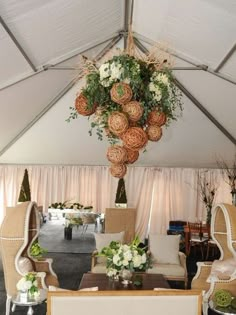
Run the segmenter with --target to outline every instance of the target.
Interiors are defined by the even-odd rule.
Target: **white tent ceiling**
[[[229,161],[234,158],[236,142],[236,36],[236,0],[136,0],[132,1],[110,0],[34,0],[1,0],[0,7],[0,163],[49,164],[107,165],[106,155],[107,141],[99,142],[95,136],[88,136],[89,124],[86,118],[80,117],[68,124],[64,121],[70,114],[69,106],[73,106],[76,94],[84,81],[76,83],[78,56],[81,52],[92,58],[115,44],[121,47],[126,44],[128,24],[131,18],[136,43],[140,49],[149,49],[154,42],[165,43],[175,57],[174,73],[178,84],[185,91],[183,116],[166,129],[162,138],[158,143],[148,144],[147,152],[141,155],[136,165],[186,167],[215,167],[217,156]]]

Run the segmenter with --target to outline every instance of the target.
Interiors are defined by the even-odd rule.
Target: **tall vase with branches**
[[[210,225],[211,219],[211,212],[213,204],[218,186],[217,183],[212,180],[207,180],[206,175],[207,174],[199,174],[198,179],[198,184],[200,192],[201,199],[205,206],[207,212],[206,221],[207,224]]]
[[[217,160],[217,163],[221,170],[222,175],[226,183],[230,186],[231,190],[232,198],[232,204],[236,206],[236,152],[235,154],[234,161],[232,165],[233,166],[231,166],[224,161],[223,159],[219,160]]]

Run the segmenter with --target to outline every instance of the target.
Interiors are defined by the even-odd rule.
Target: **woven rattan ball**
[[[127,171],[127,168],[125,164],[112,164],[110,167],[110,172],[112,176],[119,178],[123,178]]]
[[[131,150],[127,148],[126,147],[127,157],[126,163],[128,164],[131,164],[135,162],[138,158],[139,156],[139,152],[137,151]]]
[[[156,124],[154,125],[163,126],[166,122],[166,118],[167,120],[165,113],[155,110],[151,112],[150,112],[148,116],[147,123],[148,121],[148,124],[152,125]]]
[[[117,112],[113,112],[108,118],[108,126],[110,131],[114,134],[119,136],[120,135],[124,133],[127,129],[129,125],[128,119],[126,115],[126,114],[119,112],[115,111]]]
[[[126,162],[128,157],[127,156],[127,152],[125,148],[119,145],[112,145],[114,146],[110,146],[107,151],[107,158],[111,163],[118,164],[124,163]]]
[[[162,128],[160,126],[156,125],[151,125],[149,126],[148,126],[146,131],[148,136],[148,139],[151,141],[158,141],[162,136]]]
[[[130,101],[122,106],[124,113],[125,111],[128,115],[130,120],[134,122],[135,122],[139,121],[142,116],[143,112],[143,108],[141,104],[137,101]]]
[[[138,150],[142,149],[146,144],[148,140],[147,135],[143,129],[139,127],[129,127],[126,132],[122,135],[122,139],[125,147],[127,147],[127,148],[135,151]]]
[[[93,114],[95,111],[97,107],[97,104],[94,104],[90,109],[90,107],[87,102],[87,99],[81,92],[79,96],[78,95],[75,101],[75,107],[78,113],[84,116],[88,116]]]
[[[113,84],[113,85],[110,91],[111,99],[116,103],[120,104],[120,105],[124,104],[128,102],[132,99],[132,90],[129,84],[128,84],[121,82]]]

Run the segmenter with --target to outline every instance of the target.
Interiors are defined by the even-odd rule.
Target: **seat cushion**
[[[167,264],[180,264],[179,259],[179,249],[180,235],[168,235],[154,234],[150,234],[149,237],[149,249],[152,255],[152,256],[154,263]]]
[[[185,275],[185,270],[181,265],[177,264],[160,264],[156,263],[158,264],[153,264],[153,266],[152,268],[147,270],[147,273],[156,274],[163,274],[164,276],[175,277],[184,277]]]

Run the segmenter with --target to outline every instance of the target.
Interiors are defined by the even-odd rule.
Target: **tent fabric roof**
[[[76,84],[78,56],[81,52],[92,59],[115,42],[118,47],[126,46],[127,27],[131,17],[134,36],[140,46],[148,49],[156,42],[166,44],[175,58],[174,73],[177,79],[189,92],[184,98],[184,115],[166,129],[160,142],[148,144],[146,153],[141,155],[136,165],[185,167],[216,167],[216,157],[220,156],[229,161],[234,157],[236,141],[235,117],[236,113],[236,44],[235,40],[236,18],[236,0],[167,0],[137,0],[133,1],[105,0],[94,1],[90,0],[52,0],[32,1],[2,0],[0,4],[0,137],[0,163],[107,165],[106,155],[107,141],[99,142],[95,135],[88,137],[89,122],[82,116],[69,124],[64,121],[69,115],[69,107],[73,106],[75,97],[84,80]],[[204,113],[198,109],[202,106]]]

